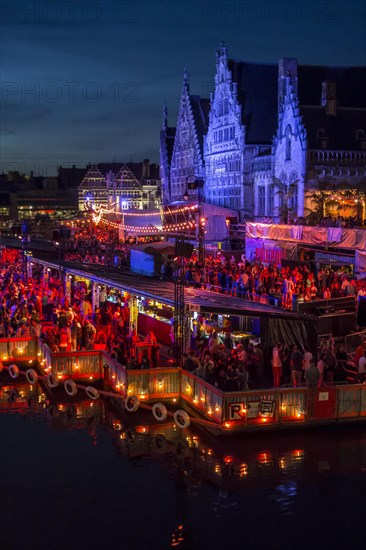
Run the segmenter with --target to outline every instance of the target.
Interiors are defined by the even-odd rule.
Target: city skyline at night
[[[61,1],[50,4],[46,2],[4,2],[1,7],[1,96],[1,145],[2,171],[15,170],[54,174],[58,164],[84,166],[89,162],[139,160],[145,157],[157,162],[159,155],[159,132],[162,122],[162,107],[165,100],[169,109],[169,118],[173,124],[177,117],[183,70],[188,67],[192,92],[208,98],[214,84],[215,52],[222,40],[227,44],[232,58],[257,63],[277,63],[281,57],[295,57],[303,64],[342,66],[360,66],[365,64],[365,31],[363,25],[365,7],[362,2],[225,2],[137,2],[71,3]]]

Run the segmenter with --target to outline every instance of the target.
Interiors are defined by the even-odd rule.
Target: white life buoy
[[[161,403],[157,403],[152,406],[152,411],[154,418],[158,421],[162,421],[166,420],[167,416],[167,408]]]
[[[178,442],[176,448],[176,455],[179,460],[183,460],[184,459],[189,455],[190,449],[190,448],[187,442],[183,440]]]
[[[85,391],[87,395],[90,399],[95,400],[99,398],[99,392],[92,386],[87,386],[85,389]]]
[[[55,388],[59,385],[59,381],[55,374],[51,373],[50,372],[47,376],[47,384],[48,384],[50,388],[54,389]]]
[[[138,410],[140,402],[139,401],[138,397],[134,395],[130,395],[132,396],[128,396],[125,400],[125,407],[128,412],[135,412]]]
[[[76,395],[77,393],[77,388],[76,383],[71,379],[69,379],[64,382],[64,388],[67,394],[72,397]]]
[[[160,434],[158,434],[152,439],[151,446],[153,455],[154,454],[163,454],[167,453],[168,449],[168,442],[164,435]]]
[[[19,377],[19,367],[14,364],[13,364],[8,367],[8,371],[11,378],[15,379]]]
[[[177,427],[183,429],[188,428],[190,424],[190,419],[188,415],[185,411],[181,410],[177,410],[174,414],[174,421]]]
[[[33,369],[28,369],[25,374],[28,382],[32,385],[38,382],[38,375],[36,371]]]

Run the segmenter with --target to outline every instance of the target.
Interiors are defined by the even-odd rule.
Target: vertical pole
[[[138,325],[138,308],[137,299],[136,295],[131,295],[129,299],[129,309],[130,313],[129,320],[129,333],[131,333],[135,329],[137,333]]]

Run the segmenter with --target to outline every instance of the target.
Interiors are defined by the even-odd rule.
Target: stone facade
[[[204,143],[205,177],[204,192],[205,202],[234,209],[242,212],[244,208],[244,164],[245,142],[245,128],[241,119],[241,107],[238,102],[237,93],[237,84],[232,81],[232,75],[228,65],[227,49],[223,44],[217,53],[216,62],[215,90],[211,97],[211,108],[209,118],[208,132]]]
[[[307,213],[307,191],[327,186],[361,188],[366,185],[366,97],[363,92],[366,73],[365,67],[337,68],[298,65],[297,60],[292,58],[280,59],[278,66],[229,60],[226,47],[222,44],[216,55],[215,91],[211,94],[207,129],[197,125],[197,117],[192,115],[192,97],[189,93],[188,78],[184,79],[176,134],[164,124],[160,155],[165,164],[163,170],[166,185],[163,189],[166,202],[183,199],[186,179],[191,174],[204,179],[203,195],[205,202],[238,210],[241,220],[253,218],[259,220],[271,216],[276,222],[285,217],[294,219]],[[168,137],[173,145],[170,165]],[[200,157],[200,139],[203,139],[203,149]]]
[[[189,92],[190,85],[187,72],[185,71],[184,76],[175,138],[170,167],[170,198],[172,202],[177,201],[181,201],[187,189],[187,183],[190,178],[195,178],[200,179],[204,177],[203,157],[198,128],[198,120],[204,120],[204,113],[201,107],[202,101],[199,96],[191,96]],[[196,196],[197,191],[189,191],[188,193],[192,198]]]

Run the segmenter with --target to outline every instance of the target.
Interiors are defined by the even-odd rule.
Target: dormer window
[[[365,130],[363,129],[357,129],[356,132],[356,141],[362,141],[366,139]]]

